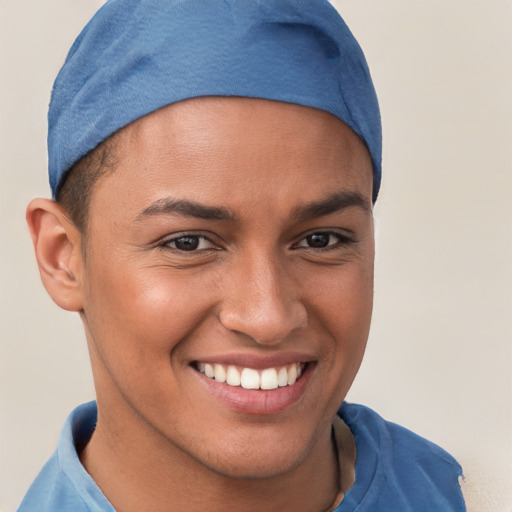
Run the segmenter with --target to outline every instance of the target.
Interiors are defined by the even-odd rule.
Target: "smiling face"
[[[201,98],[169,106],[133,123],[117,137],[115,172],[98,180],[91,199],[86,249],[80,277],[84,321],[92,362],[99,407],[98,430],[125,440],[134,454],[151,446],[199,462],[201,466],[225,476],[270,477],[287,473],[330,444],[330,423],[354,379],[364,353],[372,312],[374,242],[371,206],[372,188],[371,160],[361,141],[341,121],[319,110],[263,100],[235,98]]]

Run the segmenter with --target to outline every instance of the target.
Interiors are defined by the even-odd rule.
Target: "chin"
[[[247,458],[238,456],[232,458],[220,457],[214,461],[203,462],[211,471],[225,477],[233,479],[248,480],[269,479],[278,477],[291,472],[299,466],[304,457],[296,453],[291,456],[287,457],[282,456],[277,458],[272,455],[267,454],[260,456],[256,456]]]
[[[252,428],[240,429],[237,435],[223,437],[220,433],[209,442],[201,445],[208,449],[195,450],[191,454],[200,463],[217,474],[236,479],[262,479],[276,477],[291,472],[306,459],[314,444],[308,436],[297,432],[283,432],[283,429],[269,429],[267,424],[259,430],[254,424]]]

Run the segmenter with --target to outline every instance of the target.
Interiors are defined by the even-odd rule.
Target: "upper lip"
[[[191,363],[198,362],[214,364],[230,365],[255,369],[261,369],[285,366],[295,363],[307,363],[315,360],[315,356],[301,352],[282,352],[278,353],[265,355],[257,355],[248,353],[208,355],[198,357],[192,360]]]

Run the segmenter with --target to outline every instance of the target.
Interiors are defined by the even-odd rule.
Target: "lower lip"
[[[304,370],[300,378],[292,385],[281,387],[271,390],[248,390],[239,386],[237,387],[231,386],[225,383],[220,383],[193,369],[196,374],[207,387],[209,391],[214,397],[230,407],[234,411],[240,413],[254,415],[266,415],[275,414],[285,410],[300,400],[304,393],[311,374],[314,367],[314,363],[309,363]]]

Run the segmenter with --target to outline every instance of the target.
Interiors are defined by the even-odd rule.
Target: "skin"
[[[44,285],[58,306],[81,314],[86,333],[96,388],[99,413],[97,428],[80,460],[118,512],[219,510],[326,511],[339,491],[339,476],[331,438],[331,421],[356,375],[364,353],[372,311],[374,254],[371,161],[365,146],[349,128],[330,114],[307,107],[247,98],[199,98],[167,107],[140,119],[120,132],[116,145],[116,169],[97,181],[90,203],[87,243],[59,206],[48,200],[34,200],[26,212]],[[308,360],[307,380],[299,397],[281,410],[266,414],[240,412],[210,392],[204,376],[194,369],[195,362],[220,360],[228,354],[254,361],[290,355]],[[179,200],[223,210],[225,218],[200,218],[169,206]],[[184,233],[199,244],[195,251],[182,250]],[[328,247],[311,247],[312,234],[317,232]],[[353,481],[353,471],[346,470],[342,486],[345,491]],[[340,465],[353,468],[353,461],[346,460]],[[353,440],[346,436],[347,451]]]

